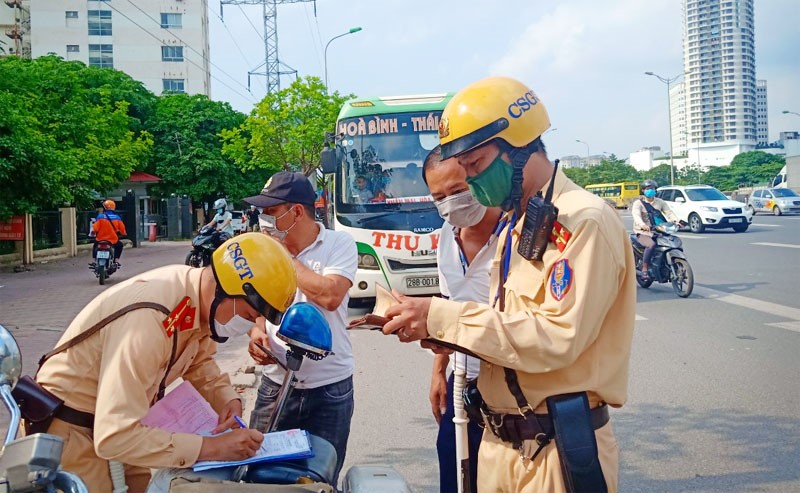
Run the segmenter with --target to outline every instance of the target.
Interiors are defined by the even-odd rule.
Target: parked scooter
[[[97,241],[96,255],[92,264],[89,264],[89,268],[93,270],[99,281],[99,285],[104,285],[106,279],[120,268],[120,266],[115,257],[113,244],[111,242],[102,240],[104,241]]]
[[[299,370],[304,358],[319,360],[331,354],[332,338],[329,325],[320,311],[310,303],[297,302],[287,310],[277,333],[278,337],[287,343],[286,364],[279,363],[286,372],[267,431],[275,431],[286,402],[296,382],[295,372]],[[313,491],[333,492],[337,489],[333,482],[337,461],[336,449],[328,441],[313,435],[308,435],[314,456],[310,458],[257,463],[238,468],[232,475],[232,480],[250,484],[239,490],[235,484],[224,483],[224,492],[255,491],[252,484],[273,485],[297,485],[313,483]],[[383,492],[410,493],[410,489],[400,474],[389,466],[356,466],[349,468],[343,482],[343,493]],[[198,483],[196,479],[186,480],[180,478],[171,480],[170,493],[209,493],[209,483]],[[277,362],[282,360],[265,347],[259,346]],[[265,487],[264,491],[272,491]]]
[[[18,345],[9,331],[0,324],[0,395],[6,408],[10,414],[10,421],[0,459],[0,492],[10,493],[25,492],[52,492],[57,490],[67,493],[88,493],[88,489],[79,476],[60,469],[61,457],[64,443],[62,438],[51,434],[39,433],[16,439],[21,417],[20,410],[12,395],[12,390],[19,379],[21,372],[21,355]]]
[[[654,227],[655,233],[654,238],[656,245],[648,270],[649,278],[642,278],[641,269],[645,247],[638,242],[635,233],[630,236],[635,260],[637,281],[642,288],[649,288],[653,282],[664,283],[671,282],[674,290],[679,297],[686,298],[692,293],[694,283],[693,272],[691,267],[683,252],[682,241],[675,233],[680,229],[677,225],[664,221]]]
[[[207,266],[211,264],[213,251],[230,238],[229,234],[221,231],[217,231],[214,226],[204,226],[192,241],[193,250],[187,256],[185,260],[185,264],[193,267]]]

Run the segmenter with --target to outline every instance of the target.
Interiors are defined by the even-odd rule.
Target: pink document
[[[210,435],[211,431],[217,426],[219,417],[210,405],[188,381],[184,381],[153,406],[141,422],[144,425],[162,429],[167,431],[205,435]]]

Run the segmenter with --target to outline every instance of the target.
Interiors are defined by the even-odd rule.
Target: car
[[[800,213],[800,195],[788,188],[768,188],[753,191],[748,200],[748,208],[754,216],[758,212],[772,213],[777,216],[785,214]]]
[[[692,233],[701,233],[706,229],[720,229],[731,228],[737,233],[746,231],[751,223],[753,215],[744,203],[728,199],[722,192],[715,188],[707,185],[701,185],[681,186],[673,185],[661,187],[657,190],[657,196],[666,201],[670,208],[681,221],[686,221]]]
[[[232,217],[231,225],[232,225],[235,235],[247,231],[247,218],[243,211],[231,211]]]

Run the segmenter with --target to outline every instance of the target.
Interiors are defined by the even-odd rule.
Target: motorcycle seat
[[[332,484],[336,470],[337,460],[337,453],[332,444],[325,439],[309,434],[309,439],[314,456],[310,458],[259,463],[250,465],[245,476],[245,482],[263,484],[296,484],[300,478],[308,478],[315,482]]]

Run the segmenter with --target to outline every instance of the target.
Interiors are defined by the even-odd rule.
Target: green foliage
[[[649,170],[642,172],[641,175],[642,181],[645,179],[653,179],[659,186],[670,185],[671,183],[671,168],[668,159],[666,162],[653,167]]]
[[[343,96],[336,92],[330,95],[321,80],[315,76],[295,80],[289,87],[276,93],[267,95],[256,107],[244,123],[235,129],[221,131],[224,142],[223,154],[232,159],[243,171],[264,170],[270,175],[281,170],[300,171],[309,176],[317,169],[326,131],[334,131],[336,118],[343,103],[354,96]]]
[[[136,166],[147,159],[152,143],[149,134],[141,131],[141,118],[148,114],[151,95],[137,82],[120,72],[86,66],[79,62],[66,62],[54,55],[31,60],[9,57],[0,59],[0,108],[4,109],[0,122],[0,200],[0,217],[71,203],[84,204],[90,202],[94,191],[102,192],[111,189],[127,178]]]
[[[226,102],[216,102],[203,95],[168,94],[159,97],[154,114],[147,122],[147,129],[154,137],[153,158],[149,169],[163,180],[155,189],[164,194],[186,194],[196,201],[225,196],[234,201],[259,192],[268,176],[263,170],[256,170],[245,175],[232,159],[223,155],[220,133],[239,127],[245,120],[245,115],[236,111]]]
[[[626,164],[624,160],[619,159],[613,154],[606,159],[602,160],[600,164],[586,168],[569,168],[565,169],[565,174],[576,183],[581,186],[603,183],[615,183],[627,181],[640,181],[640,174],[633,166]]]

